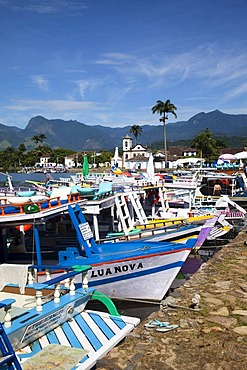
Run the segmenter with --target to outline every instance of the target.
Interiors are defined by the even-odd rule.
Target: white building
[[[41,156],[40,159],[40,163],[39,163],[41,167],[48,167],[49,165],[50,156],[48,155],[43,155],[45,156]]]
[[[70,168],[81,167],[82,165],[82,164],[78,162],[78,153],[76,153],[65,157],[65,166],[66,168]]]
[[[150,155],[150,152],[148,152],[147,148],[141,145],[142,144],[136,144],[133,148],[132,145],[132,138],[127,134],[122,140],[123,156],[122,165],[124,169],[139,169],[146,170],[147,168],[148,159]]]

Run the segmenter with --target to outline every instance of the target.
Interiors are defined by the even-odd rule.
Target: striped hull
[[[97,287],[98,290],[113,298],[126,298],[150,300],[160,301],[167,292],[191,251],[191,249],[185,246],[179,250],[154,254],[145,255],[134,258],[126,258],[123,260],[95,264],[89,261],[92,267],[88,274],[89,287]]]
[[[32,357],[37,354],[51,344],[60,345],[73,348],[84,349],[88,352],[80,361],[70,368],[72,370],[85,370],[90,369],[94,366],[98,359],[102,357],[121,341],[140,321],[138,318],[134,318],[123,316],[113,316],[107,313],[87,310],[89,311],[84,311],[74,317],[33,342],[29,345],[16,352],[19,359],[24,368]]]

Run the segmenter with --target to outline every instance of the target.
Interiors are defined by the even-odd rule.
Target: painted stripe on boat
[[[67,337],[64,332],[62,326],[60,326],[54,329],[54,330],[59,339],[59,343],[66,346],[70,346],[70,344],[67,338]]]
[[[52,331],[46,334],[49,341],[49,344],[59,344],[58,338],[57,337],[55,333],[53,332],[55,331]]]
[[[77,337],[81,345],[81,347],[87,349],[89,352],[89,356],[93,354],[95,352],[95,348],[93,347],[91,343],[86,336],[79,325],[76,320],[71,320],[69,323],[69,324],[73,331],[75,336]]]
[[[16,352],[19,358],[24,360],[29,358],[46,346],[53,343],[66,345],[71,347],[73,345],[77,348],[83,348],[89,350],[89,354],[82,359],[80,363],[79,363],[70,370],[88,370],[92,368],[95,363],[125,337],[140,321],[139,319],[126,316],[117,317],[109,315],[108,313],[87,310],[79,314],[74,318],[35,341],[21,350]],[[94,348],[91,342],[94,341],[94,346],[96,342],[93,338],[99,336],[98,343],[98,350]],[[109,340],[104,333],[105,327],[108,327],[108,334],[111,333]],[[85,334],[90,325],[91,333],[88,339]],[[78,325],[81,321],[82,326]]]
[[[135,271],[135,272],[123,275],[93,281],[91,280],[90,279],[88,283],[90,287],[107,284],[124,280],[129,280],[131,279],[149,275],[152,274],[179,267],[181,268],[183,266],[184,262],[185,261],[179,261],[172,263],[165,266],[161,266],[140,271]]]
[[[127,258],[123,258],[118,260],[114,260],[106,261],[99,263],[94,263],[89,259],[85,259],[89,262],[86,264],[90,264],[92,266],[102,266],[102,264],[111,264],[123,262],[127,262],[131,260],[146,259],[152,257],[158,257],[164,255],[177,253],[185,251],[190,251],[194,248],[184,247],[180,247],[179,250],[177,246],[177,249],[170,250],[165,252],[161,252],[144,255],[129,257]],[[141,252],[145,252],[144,250]],[[128,252],[127,250],[126,253]]]
[[[83,315],[83,313],[79,314],[81,315],[77,315],[76,320],[79,326],[83,328],[83,331],[88,340],[92,346],[94,351],[99,349],[102,345],[104,343],[106,343],[107,339],[103,332],[97,327],[93,321],[89,316],[90,315]]]

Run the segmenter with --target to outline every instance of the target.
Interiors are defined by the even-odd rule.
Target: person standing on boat
[[[213,191],[213,195],[217,196],[221,195],[221,190],[222,190],[220,185],[219,182],[220,181],[217,181],[214,186]]]
[[[45,177],[46,179],[45,184],[46,188],[48,188],[50,184],[50,181],[54,179],[52,178],[51,174],[46,171],[44,171]]]

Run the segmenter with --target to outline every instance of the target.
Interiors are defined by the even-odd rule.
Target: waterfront
[[[116,304],[121,314],[136,316],[143,320],[153,312],[157,311],[159,308],[159,304],[153,304],[146,302],[134,302],[121,300],[116,302]],[[13,184],[25,184],[25,180],[34,181],[44,181],[45,177],[44,173],[32,173],[28,174],[18,173],[10,173],[11,177],[12,175]],[[51,175],[55,178],[53,179],[58,179],[61,177],[69,177],[71,173],[55,173]],[[31,244],[33,239],[30,233],[29,238]],[[26,183],[27,185],[32,186],[30,184]],[[32,248],[30,243],[30,248]]]
[[[31,173],[22,173],[13,172],[9,173],[12,178],[12,180],[15,186],[15,183],[19,184],[20,183],[25,184],[25,180],[32,181],[38,181],[45,182],[46,178],[44,173],[35,172]],[[68,173],[54,173],[50,174],[53,179],[55,180],[59,180],[61,178],[69,178],[71,173],[66,172]],[[0,180],[0,181],[4,181],[5,179],[2,174]],[[30,184],[26,183],[26,186],[30,186]]]
[[[234,239],[226,245],[209,260],[181,287],[176,290],[176,297],[171,300],[171,306],[164,304],[158,311],[153,313],[136,328],[119,346],[115,348],[97,364],[97,370],[198,370],[247,370],[247,277],[246,273],[247,253],[247,247],[245,243],[247,239],[247,230],[246,225]],[[164,333],[158,332],[154,329],[148,330],[143,325],[152,319],[156,319],[180,325],[178,329]],[[190,309],[194,294],[199,294],[201,298],[198,310]]]
[[[129,301],[119,300],[114,302],[115,303],[120,313],[126,315],[139,317],[142,321],[153,312],[159,310],[159,304],[154,304],[147,302],[146,303],[142,302],[135,302]],[[31,184],[25,182],[25,180],[32,181],[45,181],[45,173],[9,173],[12,177],[12,181],[14,186],[27,186],[31,188]],[[67,178],[74,173],[66,172],[68,173],[52,173],[51,175],[54,180],[58,180],[61,178]],[[97,302],[90,302],[90,308],[96,310],[98,309],[103,310],[104,308]],[[4,182],[5,178],[1,175],[0,181]]]

